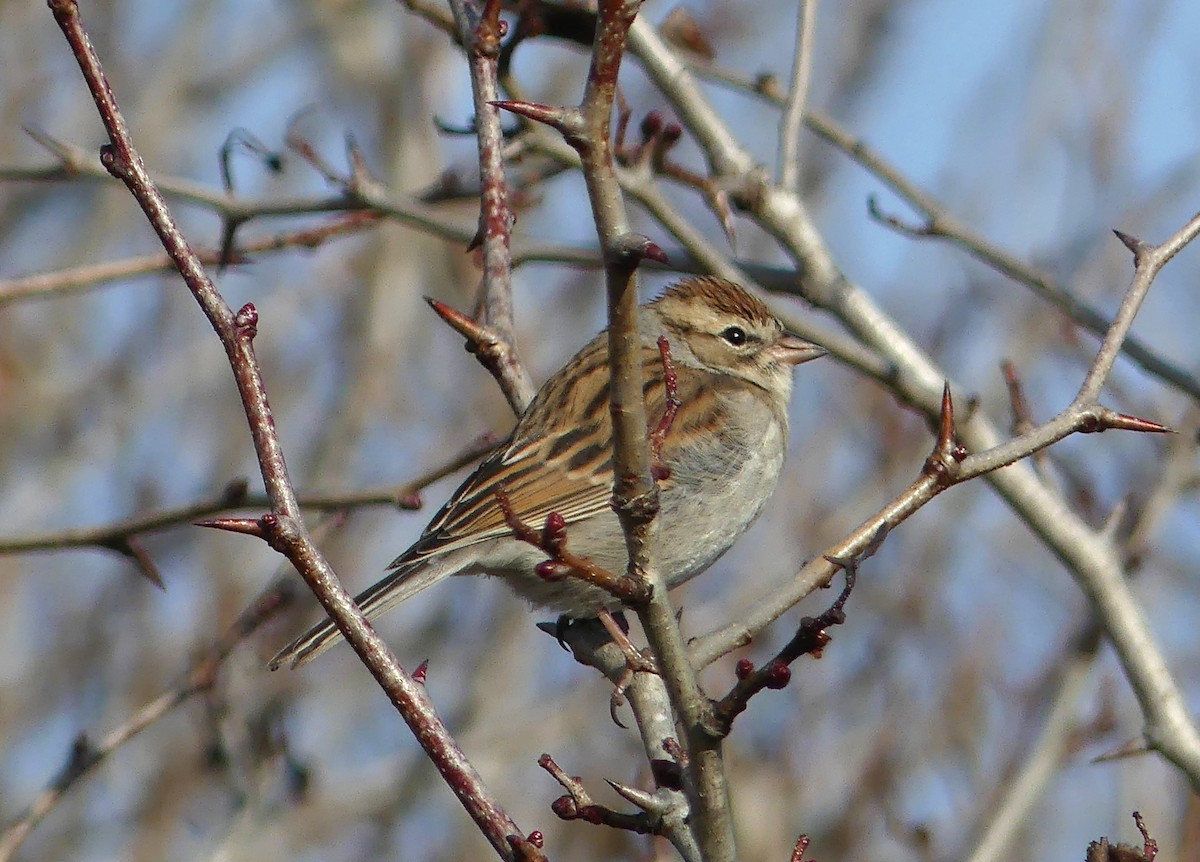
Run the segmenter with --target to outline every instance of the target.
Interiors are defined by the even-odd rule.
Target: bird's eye
[[[747,334],[741,327],[734,325],[725,328],[720,334],[722,338],[735,347],[743,345],[747,340]]]

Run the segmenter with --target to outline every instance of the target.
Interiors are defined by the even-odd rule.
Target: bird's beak
[[[786,364],[797,365],[825,356],[828,351],[813,343],[794,335],[789,334],[780,339],[771,349],[779,361]]]

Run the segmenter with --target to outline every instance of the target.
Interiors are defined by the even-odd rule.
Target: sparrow
[[[660,465],[657,562],[669,589],[682,584],[711,566],[754,523],[777,484],[786,453],[793,367],[826,354],[823,348],[789,333],[763,302],[732,281],[713,277],[685,278],[639,309],[643,387],[649,429],[657,428],[669,402],[659,336],[667,338],[677,380],[678,411],[656,453]],[[516,538],[496,497],[501,491],[518,520],[540,531],[551,512],[565,519],[568,550],[614,573],[624,573],[628,563],[626,542],[612,505],[613,457],[608,339],[603,331],[546,381],[518,420],[512,434],[466,478],[413,544],[388,566],[388,575],[355,598],[365,615],[372,618],[451,575],[488,575],[502,578],[521,598],[571,618],[584,618],[619,607],[619,601],[602,589],[572,577],[548,579],[534,571],[548,554]],[[270,661],[270,668],[303,665],[342,638],[328,618],[283,649]]]

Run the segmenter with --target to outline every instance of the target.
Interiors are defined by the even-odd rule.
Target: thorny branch
[[[504,136],[500,122],[500,110],[493,104],[499,99],[498,64],[501,40],[507,25],[499,19],[500,0],[485,0],[481,11],[472,0],[451,0],[450,4],[470,66],[474,108],[474,125],[479,151],[481,194],[479,241],[483,255],[483,322],[490,336],[486,341],[487,350],[478,352],[478,357],[496,378],[514,411],[520,414],[533,398],[535,387],[520,358],[514,338],[510,243],[511,229],[514,220],[503,161]]]
[[[218,336],[227,352],[247,418],[272,510],[257,521],[264,540],[291,561],[397,708],[440,773],[502,859],[540,857],[499,805],[440,720],[424,688],[399,665],[391,651],[370,626],[312,540],[304,524],[288,472],[253,347],[259,321],[256,309],[248,303],[235,315],[211,281],[179,229],[135,147],[97,55],[82,24],[76,0],[51,0],[49,6],[78,63],[111,141],[101,149],[101,163],[130,189]]]

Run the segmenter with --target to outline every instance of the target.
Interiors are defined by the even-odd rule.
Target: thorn
[[[1100,763],[1118,760],[1150,753],[1151,749],[1144,738],[1134,738],[1119,746],[1097,756],[1090,761],[1094,763]]]
[[[1146,243],[1133,236],[1113,228],[1113,233],[1134,256],[1136,262],[1146,248]]]
[[[1153,421],[1143,419],[1126,414],[1109,412],[1105,415],[1103,421],[1103,427],[1149,433],[1176,433],[1172,428]]]
[[[161,590],[165,591],[165,584],[157,567],[142,543],[137,537],[129,536],[119,543],[117,550],[136,564],[139,571],[146,579]]]
[[[429,664],[429,659],[424,659],[412,673],[412,679],[422,685],[425,685],[426,681]]]
[[[618,710],[625,705],[627,701],[623,693],[628,686],[630,672],[627,669],[623,678],[618,682],[610,696],[609,705],[610,720],[618,727],[623,730],[627,730],[628,726],[622,722],[618,714]]]
[[[265,540],[267,537],[260,519],[242,518],[218,518],[201,520],[193,522],[195,526],[215,529],[257,537]]]
[[[496,100],[488,103],[493,106],[508,111],[555,128],[569,140],[582,132],[582,118],[578,109],[551,106],[539,103],[520,100]]]
[[[610,779],[605,779],[606,783],[619,795],[627,801],[650,814],[661,815],[666,813],[667,807],[656,795],[637,788],[632,787]]]
[[[471,345],[478,345],[486,339],[484,329],[479,323],[448,305],[430,297],[423,297],[427,303],[444,322],[457,332],[465,337]]]
[[[940,451],[948,451],[953,448],[954,432],[954,411],[950,383],[946,379],[944,386],[941,407],[938,446]]]

